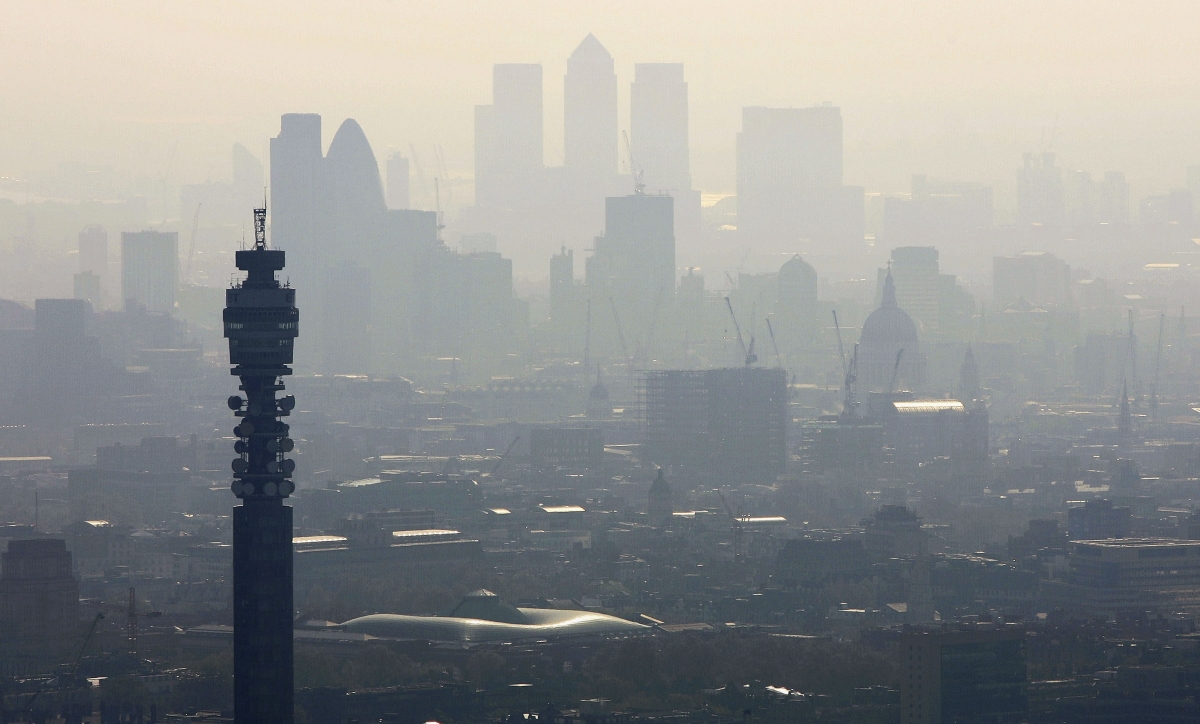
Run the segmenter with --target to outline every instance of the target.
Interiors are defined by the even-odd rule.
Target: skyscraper
[[[169,313],[174,310],[178,280],[178,232],[142,231],[143,232],[122,232],[122,294],[126,307],[133,305],[143,306],[150,312]]]
[[[370,371],[370,322],[372,269],[377,256],[387,211],[377,162],[364,132],[354,119],[346,119],[335,134],[323,163],[321,177],[323,207],[319,226],[324,254],[320,258],[322,265],[320,298],[322,303],[320,334],[323,347],[322,368],[327,374],[362,374]]]
[[[589,181],[599,184],[605,183],[615,174],[617,153],[617,83],[613,58],[593,34],[588,34],[568,59],[568,69],[564,79],[565,143],[565,166]]]
[[[778,108],[748,107],[743,109],[743,127],[737,138],[738,229],[742,234],[758,239],[793,241],[803,238],[825,241],[848,242],[861,241],[863,233],[863,194],[861,188],[843,186],[843,134],[840,108],[828,105],[806,108]]]
[[[690,162],[689,158],[688,89],[682,64],[674,63],[635,63],[635,79],[631,86],[631,138],[636,162],[643,174],[643,182],[648,190],[677,192],[691,189]]]
[[[90,225],[81,230],[78,237],[79,270],[74,277],[74,298],[90,301],[95,308],[103,305],[104,289],[103,281],[107,275],[108,253],[108,236],[104,226]]]
[[[73,644],[74,633],[79,621],[79,586],[72,572],[72,557],[63,539],[10,540],[2,557],[0,572],[0,625],[12,639],[5,641],[5,648],[33,649],[43,656],[55,655]]]
[[[1023,159],[1023,167],[1018,170],[1018,203],[1017,220],[1018,224],[1061,226],[1066,221],[1065,204],[1065,190],[1061,167],[1055,166],[1055,153],[1045,152],[1036,157],[1031,153],[1025,153]]]
[[[289,414],[296,402],[291,395],[276,400],[275,392],[284,390],[281,378],[292,373],[293,343],[299,332],[294,290],[279,283],[274,274],[284,268],[285,251],[265,247],[266,209],[254,210],[255,247],[235,253],[237,266],[248,274],[245,280],[227,291],[224,323],[233,373],[239,376],[246,397],[232,396],[228,404],[241,421],[233,431],[236,436],[232,491],[243,503],[233,510],[234,658],[235,720],[239,724],[285,724],[293,720],[293,652],[292,509],[282,503],[296,488],[291,478],[296,464],[284,455],[293,448],[288,425],[278,419]]]
[[[543,165],[543,124],[542,69],[540,64],[495,64],[493,72],[493,105],[494,109],[496,162],[502,172],[520,173],[540,170]]]
[[[95,225],[89,225],[79,232],[78,239],[79,265],[77,269],[81,272],[90,272],[102,278],[107,274],[108,256],[108,235],[106,230],[103,226]]]
[[[389,209],[397,210],[410,208],[410,195],[409,160],[397,152],[392,154],[387,161],[387,205]]]
[[[542,68],[540,64],[496,64],[493,68],[493,104],[475,107],[475,177],[477,206],[508,208],[525,206],[534,196],[530,189],[536,186],[539,174],[543,167],[543,125]]]
[[[318,245],[317,223],[320,167],[322,162],[321,116],[317,114],[294,113],[282,115],[280,134],[270,141],[270,173],[272,232],[273,243],[277,248],[290,250],[302,257],[314,251]]]

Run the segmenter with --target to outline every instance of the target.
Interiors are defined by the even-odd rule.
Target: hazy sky
[[[706,191],[733,191],[733,143],[743,105],[808,105],[829,100],[843,108],[847,141],[846,180],[874,191],[907,190],[911,172],[1010,184],[1022,150],[1039,150],[1051,141],[1067,167],[1127,171],[1137,194],[1181,185],[1185,166],[1200,163],[1200,2],[1009,1],[1003,2],[674,2],[425,1],[85,2],[7,0],[0,5],[0,59],[4,88],[0,114],[0,175],[16,176],[73,159],[157,178],[168,170],[171,184],[228,178],[228,146],[239,140],[261,156],[284,111],[316,111],[325,117],[326,145],[343,117],[357,117],[380,157],[390,148],[443,146],[453,175],[471,173],[472,105],[490,102],[491,63],[541,61],[545,68],[547,162],[561,163],[562,81],[566,57],[587,32],[594,32],[616,58],[621,90],[622,126],[627,126],[628,87],[634,62],[682,61],[690,84],[694,177]]]

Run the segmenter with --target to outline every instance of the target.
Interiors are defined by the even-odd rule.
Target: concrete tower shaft
[[[231,462],[234,480],[230,488],[243,504],[234,508],[234,653],[235,721],[239,724],[291,723],[293,719],[292,564],[292,508],[282,504],[295,488],[291,478],[296,464],[285,455],[294,448],[287,424],[281,421],[295,407],[292,395],[276,399],[276,393],[284,390],[283,377],[291,374],[294,341],[299,332],[294,290],[279,283],[274,274],[285,267],[284,251],[265,247],[265,209],[255,209],[255,247],[236,252],[236,265],[248,274],[244,281],[227,290],[227,305],[224,311],[224,336],[229,339],[231,373],[239,377],[245,397],[231,396],[228,404],[241,421],[234,429],[236,458]]]

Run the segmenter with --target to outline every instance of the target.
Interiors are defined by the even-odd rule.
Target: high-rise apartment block
[[[168,313],[174,311],[178,282],[178,232],[142,231],[122,233],[122,293],[126,308],[143,307],[149,312]]]

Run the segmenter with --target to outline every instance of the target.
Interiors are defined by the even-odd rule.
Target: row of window
[[[297,322],[282,322],[272,325],[270,323],[264,324],[251,324],[248,328],[245,323],[239,322],[225,322],[225,330],[239,330],[248,329],[254,331],[265,331],[277,329],[282,330],[292,330],[297,328]]]
[[[269,339],[256,339],[255,338],[242,340],[236,339],[230,339],[230,347],[253,348],[290,347],[293,345],[293,338]]]

